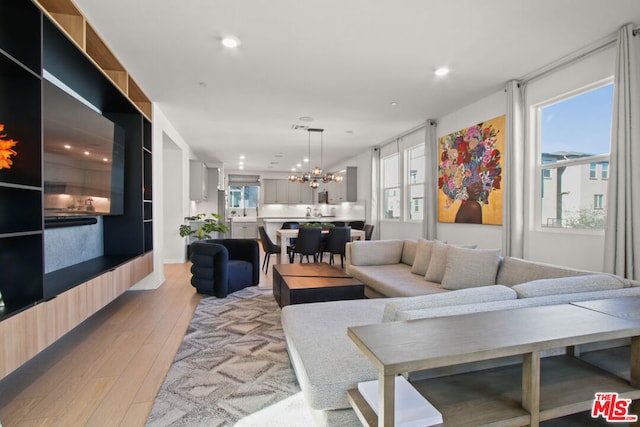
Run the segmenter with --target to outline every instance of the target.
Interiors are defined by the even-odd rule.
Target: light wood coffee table
[[[401,322],[393,322],[348,328],[348,335],[379,370],[379,416],[374,413],[357,389],[349,390],[348,397],[363,425],[394,426],[394,377],[402,373],[522,354],[523,364],[414,382],[414,386],[442,413],[445,425],[461,426],[502,425],[537,425],[542,421],[590,410],[596,392],[618,392],[621,399],[640,399],[640,322],[616,317],[574,305],[562,305],[524,308]],[[630,382],[569,355],[540,358],[540,352],[556,348],[572,348],[577,345],[631,336]]]
[[[274,296],[280,307],[293,304],[341,300],[364,299],[364,284],[348,275],[341,269],[326,263],[300,263],[298,264],[276,264],[273,268],[273,290]]]

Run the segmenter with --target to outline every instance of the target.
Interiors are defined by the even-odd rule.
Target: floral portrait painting
[[[438,222],[502,225],[503,200],[502,195],[503,162],[505,127],[505,115],[473,125],[440,138],[439,143],[438,188]]]

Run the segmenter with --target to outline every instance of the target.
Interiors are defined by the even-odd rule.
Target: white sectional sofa
[[[282,311],[282,321],[290,357],[306,401],[310,407],[318,425],[337,426],[353,426],[359,423],[347,400],[346,391],[357,386],[358,382],[377,379],[377,371],[364,355],[347,336],[347,327],[391,321],[447,316],[482,311],[500,310],[520,307],[546,305],[615,297],[640,296],[640,283],[610,275],[532,262],[514,258],[501,258],[498,251],[457,247],[439,242],[420,240],[391,240],[354,242],[347,245],[347,272],[366,284],[365,293],[370,299],[285,306]],[[448,374],[453,371],[422,373],[428,375]],[[469,366],[456,369],[475,369]]]

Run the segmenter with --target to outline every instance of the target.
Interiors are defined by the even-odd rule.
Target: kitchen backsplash
[[[364,219],[366,215],[365,206],[365,201],[357,201],[359,202],[345,203],[334,205],[321,204],[309,205],[286,205],[268,204],[263,206],[259,209],[258,216],[266,218],[298,218],[305,217],[307,211],[307,207],[310,207],[313,216],[331,216],[358,219]],[[242,216],[242,212],[238,211],[239,216]],[[254,211],[251,216],[255,216]]]

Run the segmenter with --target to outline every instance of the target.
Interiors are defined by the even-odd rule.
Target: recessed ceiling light
[[[396,106],[399,104],[396,102],[391,102],[390,105],[392,106]]]
[[[244,155],[240,155],[239,158],[240,160],[244,160],[245,158],[245,156]]]
[[[303,161],[303,162],[308,163],[309,161],[309,159],[308,158],[304,158]]]
[[[223,46],[230,49],[234,49],[238,47],[239,46],[239,42],[236,38],[232,37],[224,37],[221,42]]]
[[[299,163],[295,166],[298,168],[302,167],[303,166]]]
[[[90,154],[90,152],[89,151],[85,151],[84,154],[84,155],[89,156]]]
[[[244,168],[244,166],[240,165],[239,168],[241,170],[245,169]]]
[[[296,171],[296,168],[291,168],[291,171],[294,172]]]
[[[435,75],[440,77],[448,75],[450,72],[450,70],[446,67],[443,67],[436,69],[434,72]]]

